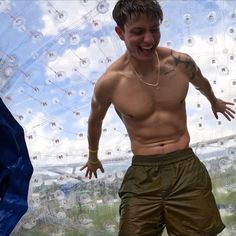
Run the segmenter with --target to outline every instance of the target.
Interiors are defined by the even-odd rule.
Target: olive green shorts
[[[144,156],[134,156],[132,160],[132,164],[128,169],[124,177],[124,179],[119,191],[119,195],[121,199],[120,212],[120,223],[119,236],[156,236],[161,235],[165,226],[169,236],[211,236],[216,235],[224,229],[224,225],[221,220],[219,212],[212,191],[212,184],[208,172],[203,164],[194,153],[191,148],[186,149],[162,155]]]

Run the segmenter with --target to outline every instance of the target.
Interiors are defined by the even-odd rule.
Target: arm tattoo
[[[191,72],[190,80],[192,80],[196,78],[196,74],[198,70],[198,67],[195,62],[191,57],[186,54],[183,55],[185,56],[179,56],[177,57],[173,55],[172,51],[171,50],[171,54],[174,60],[176,66],[181,65],[179,64],[184,64],[187,69]]]

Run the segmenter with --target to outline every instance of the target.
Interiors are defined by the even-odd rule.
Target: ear
[[[121,40],[124,40],[124,32],[118,25],[117,27],[116,25],[115,30],[117,34]]]

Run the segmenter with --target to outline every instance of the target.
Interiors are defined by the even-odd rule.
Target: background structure
[[[99,155],[104,164],[106,174],[100,174],[98,179],[89,181],[79,169],[87,160],[87,149],[86,130],[91,96],[95,82],[108,66],[124,52],[124,46],[115,33],[111,13],[116,1],[106,0],[0,0],[0,96],[18,122],[23,126],[31,160],[34,167],[34,171],[30,186],[29,199],[29,210],[16,227],[12,235],[47,236],[71,235],[80,236],[102,236],[117,235],[119,199],[117,195],[118,189],[132,156],[126,131],[111,107],[105,120],[100,145]],[[192,56],[200,67],[203,73],[210,81],[217,96],[232,102],[236,102],[236,0],[160,0],[165,15],[161,30],[162,34],[161,45],[185,52]],[[226,228],[221,235],[236,235],[236,126],[235,121],[229,122],[221,116],[218,121],[214,118],[207,100],[190,86],[187,102],[188,122],[192,147],[206,165],[211,175],[215,194]]]

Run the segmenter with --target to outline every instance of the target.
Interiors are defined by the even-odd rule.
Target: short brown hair
[[[145,15],[156,19],[161,23],[163,20],[163,13],[160,4],[155,0],[118,0],[113,10],[112,16],[115,21],[120,28],[124,29],[124,25],[126,24],[127,20],[131,18],[132,15],[136,15],[145,14]]]

